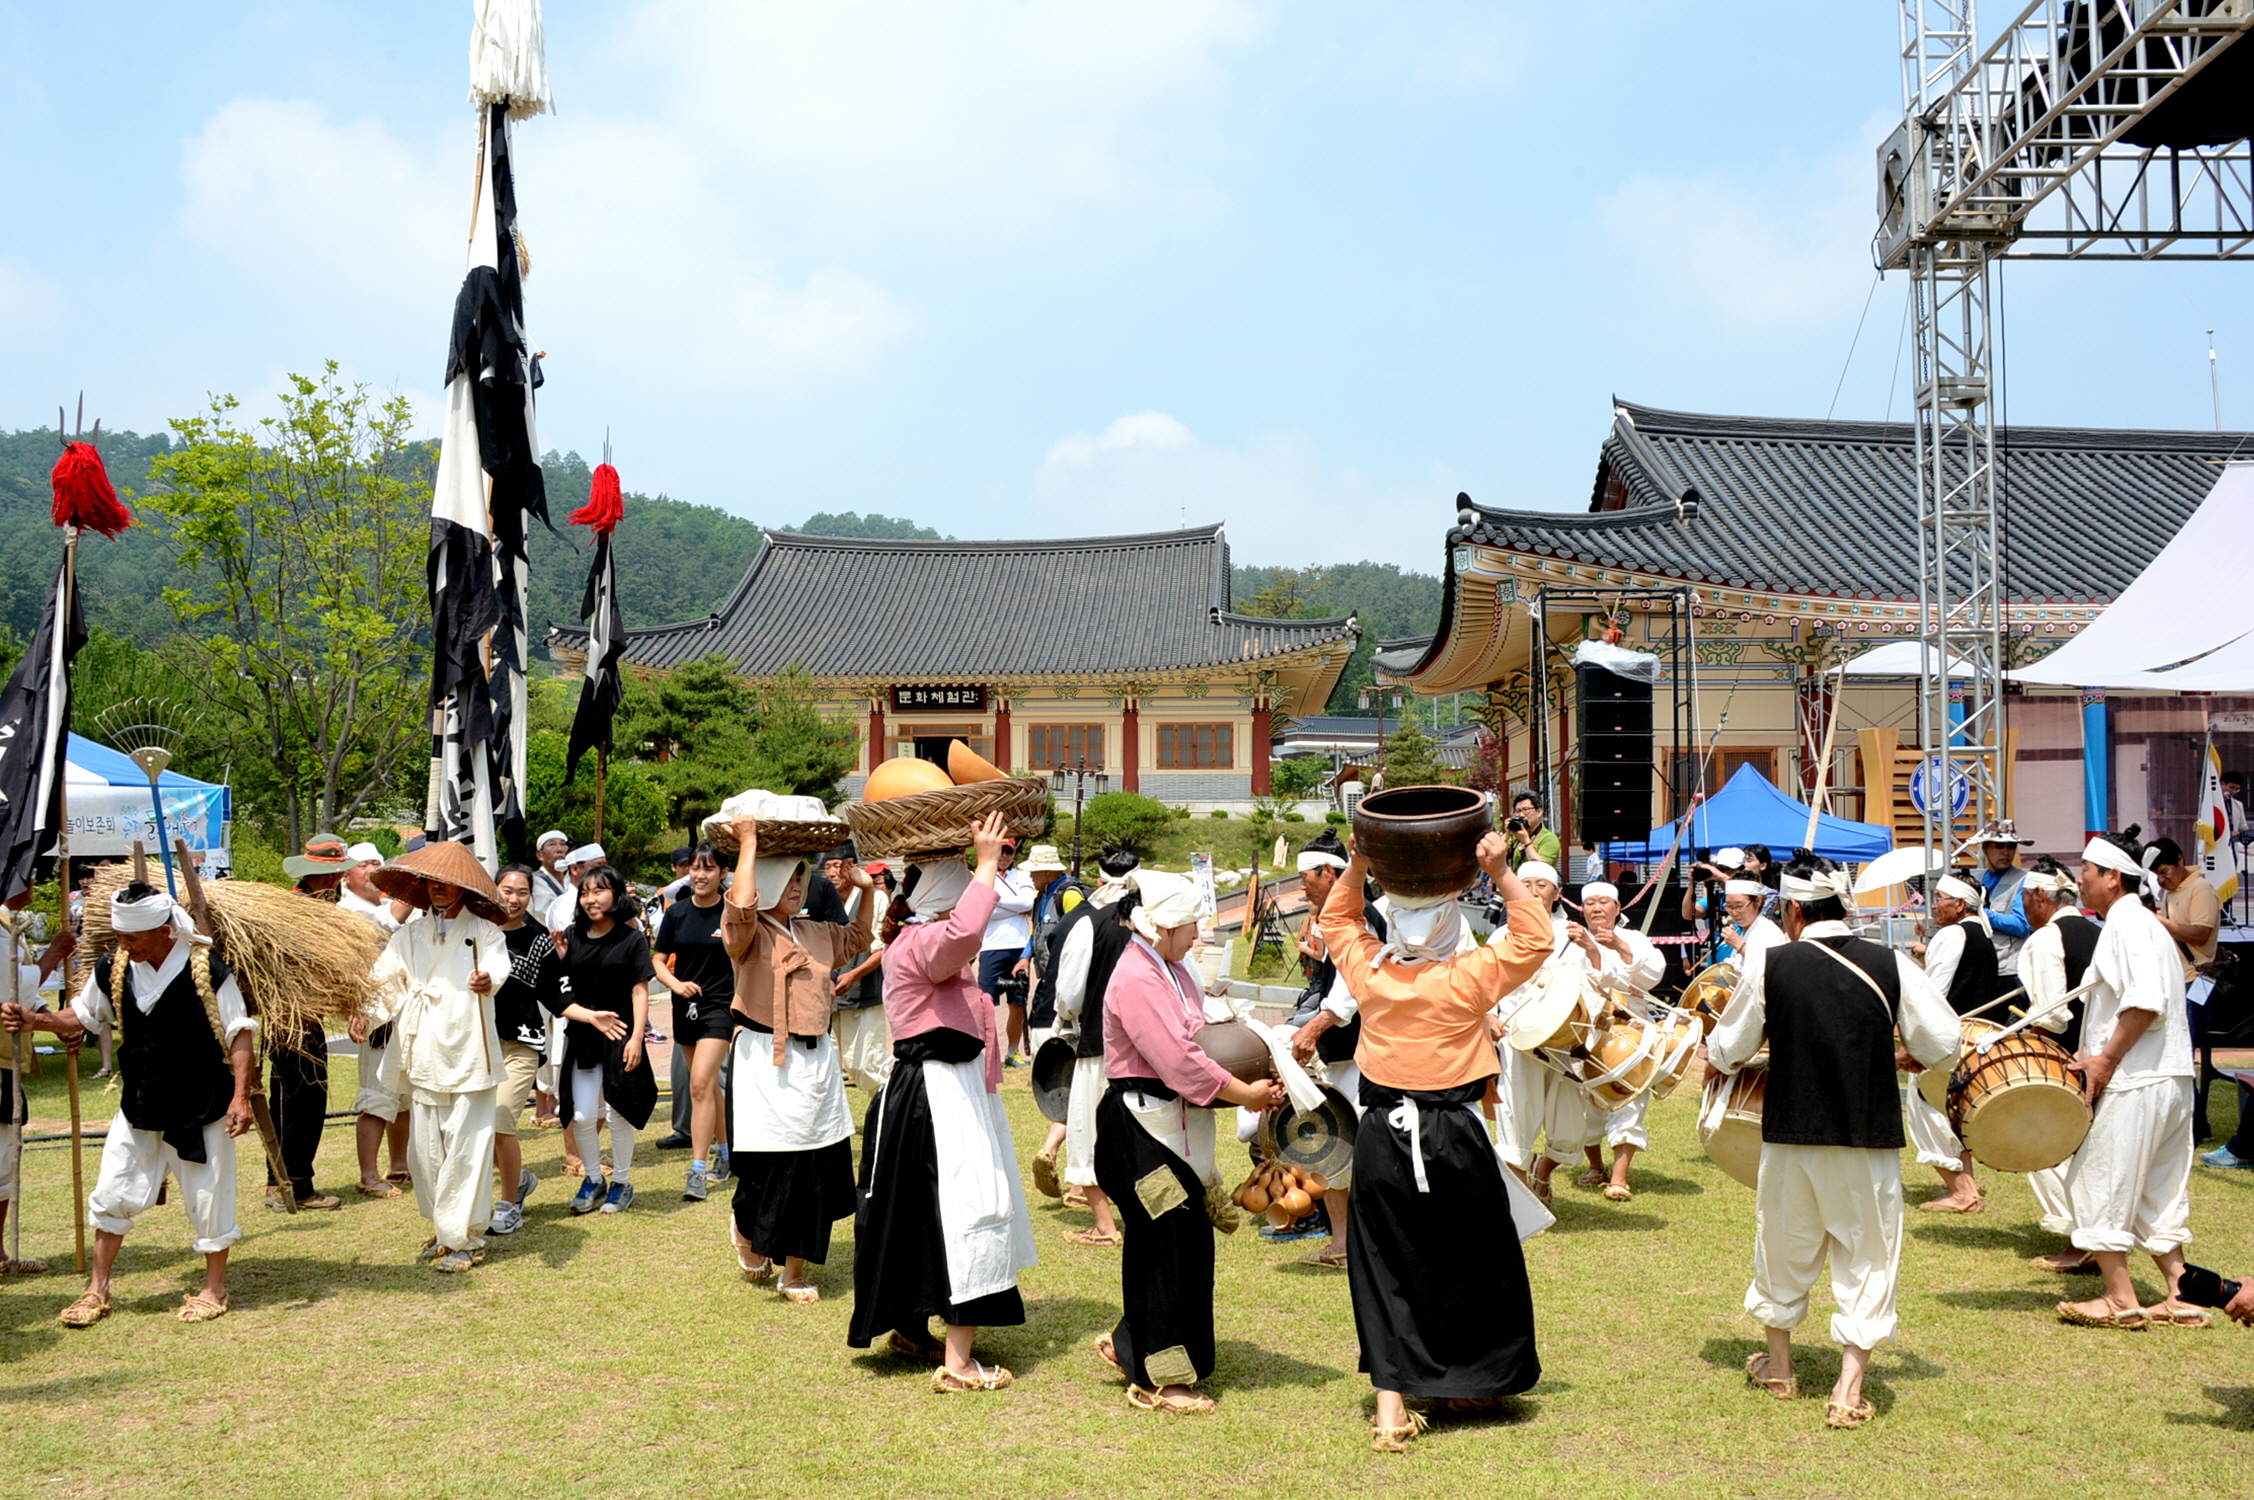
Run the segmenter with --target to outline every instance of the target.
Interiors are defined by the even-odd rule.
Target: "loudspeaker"
[[[1581,772],[1580,800],[1575,832],[1583,843],[1642,839],[1652,830],[1652,789],[1655,775],[1652,686],[1592,666],[1578,670],[1577,718]]]

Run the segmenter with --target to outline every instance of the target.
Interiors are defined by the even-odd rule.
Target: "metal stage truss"
[[[2254,0],[2035,0],[1982,49],[1976,0],[1900,0],[1904,122],[1878,151],[1881,222],[1874,242],[1881,266],[1911,272],[1915,349],[1913,385],[1923,636],[1928,648],[1919,706],[1920,744],[1947,763],[1927,776],[1926,845],[1953,845],[1950,790],[1960,776],[1968,783],[1967,822],[2003,813],[2009,772],[2002,755],[2003,592],[1995,461],[1995,347],[1989,288],[1995,259],[2240,259],[2254,253],[2254,176],[2247,138],[2224,139],[2244,117],[2242,64],[2254,56]],[[1942,664],[1961,659],[1968,671],[1952,686]]]

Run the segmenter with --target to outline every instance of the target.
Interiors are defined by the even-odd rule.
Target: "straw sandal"
[[[1123,1237],[1117,1232],[1105,1233],[1091,1229],[1066,1231],[1063,1236],[1068,1243],[1085,1247],[1104,1248],[1115,1248],[1123,1245]]]
[[[2204,1328],[2212,1326],[2212,1315],[2209,1311],[2179,1303],[2165,1302],[2144,1310],[2149,1321],[2154,1327]]]
[[[1391,1453],[1407,1452],[1412,1441],[1429,1429],[1429,1422],[1421,1412],[1409,1411],[1407,1424],[1395,1427],[1372,1424],[1372,1451]]]
[[[2072,1274],[2098,1271],[2095,1252],[2083,1251],[2081,1260],[2069,1265],[2059,1265],[2049,1256],[2030,1257],[2028,1264],[2033,1268],[2055,1274]]]
[[[1108,1333],[1101,1336],[1095,1346],[1095,1351],[1100,1359],[1115,1372],[1123,1375],[1127,1373],[1117,1357],[1114,1336]]]
[[[411,1173],[405,1170],[395,1170],[386,1174],[385,1181],[394,1184],[407,1184],[412,1182]]]
[[[1065,1207],[1085,1209],[1089,1206],[1084,1187],[1078,1185],[1067,1185],[1062,1200]]]
[[[1574,1178],[1575,1185],[1584,1188],[1595,1188],[1604,1185],[1608,1180],[1607,1174],[1594,1167],[1585,1169]]]
[[[228,1304],[214,1299],[201,1292],[188,1295],[175,1313],[176,1320],[183,1323],[201,1323],[215,1320],[223,1316],[228,1310]]]
[[[2111,1311],[2104,1315],[2095,1315],[2084,1311],[2075,1304],[2061,1300],[2056,1306],[2057,1314],[2063,1322],[2073,1326],[2136,1332],[2146,1331],[2151,1321],[2141,1308]]]
[[[889,1337],[887,1346],[890,1352],[901,1357],[937,1365],[944,1363],[945,1353],[944,1346],[936,1342],[918,1343],[896,1329]]]
[[[1877,1414],[1875,1404],[1866,1397],[1859,1400],[1853,1408],[1837,1402],[1828,1402],[1825,1414],[1825,1425],[1830,1428],[1848,1430],[1860,1428],[1875,1418]]]
[[[0,1278],[7,1278],[43,1274],[49,1269],[48,1262],[32,1257],[21,1257],[11,1260],[0,1257]]]
[[[1971,1215],[1983,1212],[1985,1207],[1984,1197],[1977,1197],[1968,1204],[1951,1204],[1943,1197],[1926,1200],[1916,1205],[1917,1211],[1934,1213]]]
[[[1796,1375],[1789,1377],[1776,1377],[1763,1373],[1770,1368],[1768,1352],[1764,1350],[1749,1356],[1745,1366],[1748,1382],[1780,1400],[1795,1400],[1799,1394]]]
[[[65,1327],[86,1329],[105,1317],[111,1309],[111,1300],[108,1294],[88,1291],[59,1313],[59,1320]]]
[[[387,1180],[378,1186],[371,1186],[364,1182],[355,1183],[354,1192],[363,1197],[375,1199],[385,1199],[396,1198],[402,1195],[401,1189]]]
[[[1296,1263],[1333,1269],[1345,1269],[1347,1265],[1347,1255],[1343,1249],[1334,1250],[1325,1245],[1310,1250],[1298,1258]]]
[[[1033,1163],[1032,1172],[1033,1183],[1039,1192],[1052,1199],[1061,1199],[1065,1191],[1058,1172],[1054,1152],[1037,1153]]]
[[[1632,1189],[1625,1185],[1608,1183],[1603,1189],[1604,1198],[1612,1202],[1629,1202],[1633,1196]]]
[[[1552,1206],[1552,1183],[1549,1179],[1533,1178],[1528,1185],[1538,1200],[1546,1207]]]
[[[776,1278],[779,1268],[773,1259],[761,1258],[757,1265],[747,1263],[746,1256],[757,1254],[736,1228],[731,1216],[729,1224],[730,1237],[739,1269],[746,1281],[755,1284],[764,1284]]]
[[[788,1302],[799,1305],[808,1305],[818,1302],[820,1298],[818,1286],[811,1282],[779,1282],[777,1288]]]
[[[974,1360],[972,1364],[973,1375],[968,1378],[959,1376],[942,1366],[934,1371],[931,1382],[932,1393],[939,1394],[991,1392],[1006,1388],[1014,1383],[1014,1377],[1010,1371],[1000,1366],[988,1367]]]
[[[1138,1410],[1157,1411],[1178,1415],[1208,1414],[1214,1410],[1216,1403],[1211,1397],[1193,1391],[1188,1393],[1169,1396],[1165,1388],[1154,1390],[1130,1384],[1127,1391],[1127,1402]]]

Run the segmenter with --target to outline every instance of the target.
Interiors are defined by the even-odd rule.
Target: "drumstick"
[[[1960,1016],[1960,1021],[1975,1018],[2027,993],[2024,984],[1997,997],[1990,1002]],[[2095,987],[2100,981],[2094,978],[2060,996],[2046,1011],[2066,1002],[2079,997]]]

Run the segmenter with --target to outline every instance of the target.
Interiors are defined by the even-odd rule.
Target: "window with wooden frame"
[[[1060,769],[1083,762],[1093,769],[1104,768],[1105,726],[1100,723],[1034,723],[1027,726],[1027,762],[1029,770],[1044,771]]]
[[[1233,724],[1222,723],[1161,723],[1156,726],[1158,769],[1233,769]]]

